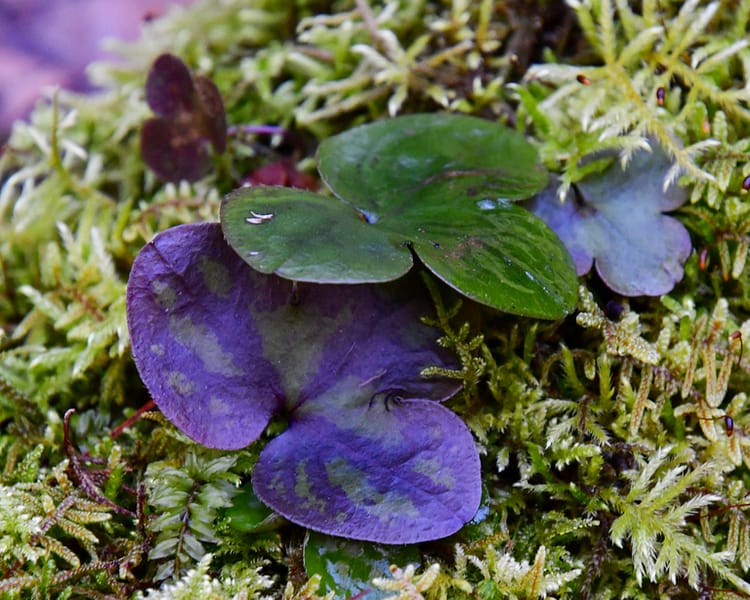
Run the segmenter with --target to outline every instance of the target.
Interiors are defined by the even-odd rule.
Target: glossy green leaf
[[[229,526],[235,530],[245,533],[259,533],[275,529],[283,523],[288,521],[275,513],[256,496],[251,484],[247,484],[233,499],[230,507],[224,510],[224,515],[228,520]]]
[[[389,566],[393,564],[403,565],[412,564],[419,565],[420,555],[417,546],[409,545],[395,547],[367,542],[359,542],[312,532],[306,537],[304,549],[304,563],[308,577],[318,573],[321,577],[321,592],[335,591],[335,598],[348,598],[355,597],[362,600],[378,600],[383,598],[392,597],[392,592],[381,591],[371,585],[372,579],[378,577],[390,577]]]
[[[429,114],[407,116],[363,126],[325,141],[319,151],[319,168],[326,182],[343,203],[312,193],[292,189],[261,186],[241,189],[228,196],[222,206],[221,221],[226,240],[246,262],[259,271],[301,281],[351,284],[388,281],[402,276],[411,266],[414,252],[435,275],[464,295],[505,312],[544,318],[560,318],[574,307],[578,286],[571,258],[556,235],[537,217],[510,201],[537,193],[547,180],[535,161],[535,151],[520,135],[496,124],[473,117]]]
[[[527,210],[510,202],[483,198],[473,203],[442,204],[436,196],[441,194],[441,190],[427,190],[425,194],[425,205],[413,206],[393,223],[419,223],[408,239],[408,244],[431,271],[447,284],[474,300],[510,313],[545,318],[560,318],[575,305],[577,294],[576,278],[571,259],[557,236],[537,217]]]
[[[464,115],[429,113],[409,115],[357,127],[322,142],[318,152],[318,168],[324,180],[338,197],[376,216],[382,215],[392,206],[400,206],[407,201],[414,201],[425,187],[437,184],[457,196],[464,194],[475,201],[487,196],[512,200],[527,198],[542,189],[547,183],[547,173],[538,163],[535,150],[519,133],[492,121]]]
[[[221,217],[224,233],[230,244],[249,265],[262,273],[275,274],[292,280],[323,283],[370,283],[391,281],[405,274],[412,266],[411,254],[397,243],[390,243],[382,231],[367,224],[355,210],[342,204],[335,199],[310,192],[286,187],[257,186],[242,189],[232,193],[223,204]]]

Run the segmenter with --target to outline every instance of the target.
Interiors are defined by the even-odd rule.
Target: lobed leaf
[[[517,132],[491,121],[465,115],[427,113],[403,116],[356,127],[323,141],[318,151],[318,167],[324,181],[339,198],[376,217],[388,212],[390,207],[416,202],[423,189],[441,182],[457,197],[465,195],[479,200],[484,196],[514,200],[527,198],[546,185],[547,173],[539,164],[535,149]]]
[[[691,250],[690,236],[684,226],[674,218],[661,213],[680,207],[687,198],[687,191],[673,184],[664,191],[662,183],[672,163],[657,145],[651,152],[636,151],[626,170],[615,164],[599,174],[593,175],[574,185],[568,192],[563,202],[558,200],[556,180],[525,206],[545,221],[562,239],[573,259],[579,276],[587,273],[595,262],[597,272],[608,287],[625,296],[649,295],[654,296],[668,293],[683,276],[683,265]]]
[[[310,192],[282,187],[256,186],[238,190],[230,194],[222,205],[221,216],[226,239],[243,260],[258,271],[298,281],[346,284],[387,282],[403,276],[413,265],[410,253],[396,241],[389,243],[388,235],[380,229],[369,226],[357,211],[333,199]]]
[[[176,115],[182,112],[189,112],[194,109],[195,101],[195,92],[194,85],[190,71],[183,61],[171,54],[162,54],[156,58],[148,74],[145,89],[147,103],[154,113],[161,117],[167,117]]]
[[[128,321],[135,361],[144,382],[163,413],[190,437],[207,446],[229,449],[242,447],[257,439],[273,415],[283,415],[290,426],[264,448],[253,474],[253,485],[259,497],[276,511],[295,522],[325,533],[387,543],[403,543],[443,537],[456,531],[476,513],[481,490],[478,455],[470,432],[458,417],[438,403],[458,390],[453,381],[426,381],[418,373],[426,365],[455,366],[434,342],[435,332],[419,322],[430,306],[409,279],[385,286],[329,286],[298,284],[249,269],[224,241],[219,224],[194,224],[175,227],[159,235],[137,255],[127,291]]]
[[[161,54],[154,62],[148,74],[145,93],[148,104],[157,116],[144,122],[141,133],[141,153],[145,163],[161,178],[168,181],[197,180],[207,172],[211,165],[209,145],[218,153],[224,153],[227,141],[227,124],[222,98],[215,84],[206,77],[200,76],[193,78],[187,66],[177,57],[170,54]]]
[[[134,261],[127,289],[127,315],[134,360],[143,380],[164,415],[191,438],[208,447],[231,449],[244,447],[256,439],[265,428],[272,415],[281,409],[281,380],[275,368],[263,355],[262,341],[255,323],[242,315],[241,296],[255,293],[258,286],[252,273],[234,258],[234,254],[215,232],[214,224],[177,226],[159,235],[142,249]],[[266,289],[265,294],[285,297],[286,290]]]
[[[319,150],[319,171],[342,203],[307,192],[266,187],[243,188],[229,195],[222,204],[221,223],[228,242],[246,262],[258,270],[299,281],[330,283],[366,283],[393,280],[411,269],[413,251],[435,275],[467,297],[507,312],[545,318],[560,318],[575,306],[577,284],[571,261],[557,237],[540,219],[510,202],[538,191],[546,180],[532,147],[518,134],[496,124],[473,117],[429,114],[401,117],[360,127],[324,141]]]
[[[305,538],[304,549],[304,565],[308,577],[318,574],[321,578],[322,591],[334,591],[337,597],[360,597],[366,600],[380,600],[393,595],[374,588],[371,582],[375,577],[390,577],[389,566],[395,564],[404,565],[408,564],[419,565],[421,559],[418,547],[413,545],[401,546],[394,548],[366,542],[358,542],[311,533]]]
[[[281,514],[300,524],[328,534],[378,542],[405,544],[447,536],[459,529],[473,517],[479,505],[481,489],[478,457],[471,434],[461,420],[447,408],[427,399],[404,399],[391,404],[386,400],[367,403],[367,393],[352,398],[353,385],[342,385],[311,411],[303,411],[285,434],[272,440],[265,449],[253,473],[253,486],[260,497]]]
[[[144,122],[141,131],[141,155],[145,163],[163,180],[176,182],[182,180],[195,181],[205,174],[209,170],[211,163],[210,155],[207,142],[198,135],[184,135],[184,125],[175,121],[155,117]]]

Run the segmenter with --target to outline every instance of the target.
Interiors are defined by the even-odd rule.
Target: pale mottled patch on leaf
[[[174,340],[182,345],[196,357],[197,357],[205,371],[229,377],[242,375],[243,371],[234,361],[234,357],[231,353],[225,352],[215,334],[204,325],[195,323],[189,316],[185,317],[171,316],[169,320],[169,328]]]
[[[204,278],[205,284],[211,293],[220,296],[225,296],[231,293],[232,283],[228,270],[220,263],[211,260],[206,257],[201,257],[198,266]]]
[[[186,374],[179,371],[170,371],[166,376],[169,384],[177,394],[191,394],[194,390],[194,383]]]

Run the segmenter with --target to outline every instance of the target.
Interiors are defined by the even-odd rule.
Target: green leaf
[[[324,179],[343,203],[302,190],[261,186],[241,189],[227,196],[222,206],[221,219],[225,237],[234,250],[255,269],[298,281],[353,284],[389,281],[403,275],[412,265],[412,251],[440,279],[469,298],[506,312],[544,318],[561,318],[574,307],[578,286],[570,257],[556,235],[536,216],[511,202],[539,191],[546,184],[546,175],[537,164],[535,151],[519,134],[497,124],[473,117],[439,114],[410,115],[359,127],[323,142],[319,151],[319,169]]]
[[[547,173],[538,163],[535,149],[518,133],[495,122],[463,115],[429,113],[404,116],[357,127],[322,142],[318,152],[319,170],[325,182],[339,198],[375,215],[384,214],[392,205],[399,206],[414,199],[425,187],[435,185],[452,191],[454,196],[465,194],[477,200],[489,196],[513,200],[526,198],[543,189],[547,182]]]
[[[224,233],[230,244],[249,265],[260,272],[298,281],[347,284],[384,282],[396,279],[408,272],[412,265],[411,255],[397,243],[390,243],[381,229],[371,227],[352,209],[331,198],[301,190],[283,187],[257,186],[236,191],[229,195],[223,204],[221,217]]]
[[[258,533],[273,530],[286,521],[275,513],[259,499],[252,488],[252,485],[248,483],[232,500],[232,506],[224,510],[223,514],[228,520],[230,527],[237,531],[245,533]]]
[[[306,537],[304,549],[304,563],[308,577],[317,574],[322,578],[321,592],[334,591],[337,598],[349,598],[354,597],[370,600],[392,597],[392,593],[376,589],[370,582],[375,577],[390,577],[389,565],[393,564],[404,565],[409,564],[420,565],[420,554],[416,545],[389,546],[366,542],[358,542],[311,532]]]

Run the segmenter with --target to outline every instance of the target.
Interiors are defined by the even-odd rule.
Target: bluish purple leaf
[[[164,415],[191,438],[206,446],[229,449],[244,447],[259,437],[273,414],[282,407],[282,384],[277,370],[263,355],[263,344],[254,321],[244,316],[249,310],[247,295],[257,295],[279,304],[288,296],[288,287],[277,280],[259,281],[226,245],[213,223],[175,227],[159,235],[142,249],[134,262],[127,289],[127,312],[133,355],[141,377]]]
[[[252,480],[260,498],[290,520],[326,533],[388,543],[400,543],[444,537],[459,529],[477,510],[481,488],[478,456],[470,432],[458,417],[435,401],[454,394],[458,386],[453,382],[421,379],[419,370],[428,365],[454,366],[435,342],[436,332],[418,322],[420,316],[430,313],[429,303],[409,281],[383,285],[335,286],[296,283],[252,270],[225,244],[219,224],[180,225],[159,235],[141,251],[134,264],[128,288],[128,318],[135,361],[144,382],[163,413],[190,437],[209,447],[236,449],[256,440],[274,414],[284,414],[290,427],[263,449]]]
[[[479,505],[481,490],[479,460],[470,431],[456,415],[441,405],[426,399],[394,399],[378,395],[369,403],[376,386],[366,386],[357,394],[356,385],[343,384],[327,393],[320,402],[296,415],[287,432],[271,441],[264,450],[253,474],[253,486],[259,496],[279,513],[300,524],[328,534],[387,543],[410,543],[447,536],[455,532],[473,517]]]
[[[656,296],[669,292],[683,276],[683,265],[692,250],[688,232],[678,220],[662,213],[680,207],[687,198],[687,190],[673,184],[664,192],[662,183],[671,163],[662,150],[656,145],[652,152],[638,151],[624,170],[616,163],[601,173],[584,179],[571,188],[563,203],[557,197],[558,180],[553,180],[549,187],[525,205],[559,235],[571,255],[579,276],[587,273],[595,262],[597,272],[609,288],[625,296]]]

